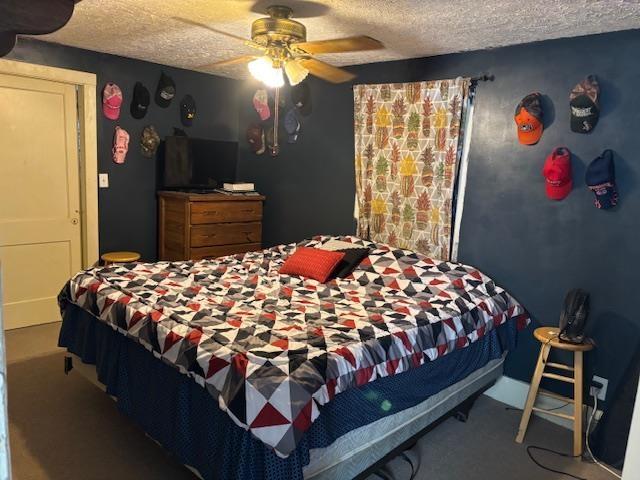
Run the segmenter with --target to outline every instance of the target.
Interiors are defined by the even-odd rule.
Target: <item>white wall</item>
[[[6,368],[6,361],[4,335],[4,329],[2,315],[2,266],[0,263],[0,480],[7,480],[11,478],[10,465],[9,435],[8,428],[7,395]]]
[[[635,480],[640,479],[640,383],[636,395],[634,411],[628,441],[625,459],[625,463],[623,473],[623,480]]]

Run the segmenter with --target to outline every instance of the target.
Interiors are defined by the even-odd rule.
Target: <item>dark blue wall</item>
[[[640,72],[636,59],[640,46],[639,30],[586,37],[558,40],[485,51],[352,67],[359,83],[401,82],[477,75],[487,72],[495,74],[495,82],[479,84],[471,145],[469,173],[460,244],[460,261],[475,265],[504,286],[530,310],[535,324],[556,325],[564,293],[577,285],[592,292],[592,310],[589,329],[599,346],[589,357],[592,371],[619,386],[624,368],[638,346],[640,319],[635,306],[636,268],[640,267],[640,250],[635,241],[639,230],[640,198],[638,192],[640,136],[636,131],[640,100],[637,90]],[[253,181],[266,196],[264,234],[265,244],[295,241],[318,233],[353,234],[353,98],[351,85],[330,85],[311,78],[313,114],[304,120],[299,143],[283,146],[279,157],[257,156],[248,151],[244,138],[245,127],[258,119],[250,100],[257,85],[250,81],[244,83],[128,59],[22,39],[11,58],[98,73],[99,90],[106,81],[116,81],[129,96],[135,80],[141,80],[153,91],[161,68],[171,73],[178,85],[178,97],[191,92],[198,102],[198,120],[188,132],[193,136],[231,140],[241,137],[239,169],[241,179]],[[177,101],[168,110],[153,106],[145,120],[132,120],[126,111],[120,124],[130,132],[133,142],[125,165],[115,165],[110,158],[112,132],[115,124],[98,114],[99,171],[110,173],[111,189],[99,191],[101,250],[135,249],[151,260],[156,256],[155,162],[138,154],[137,139],[144,125],[152,122],[163,137],[179,124]],[[569,132],[567,99],[572,86],[589,72],[598,75],[602,86],[602,117],[595,131],[586,136]],[[615,150],[621,203],[615,211],[597,211],[583,182],[585,166],[606,147]],[[528,93],[536,90],[546,94],[553,108],[548,109],[548,128],[538,146],[524,147],[517,143],[512,115],[517,102]],[[545,156],[558,145],[568,146],[574,154],[574,191],[562,203],[546,200],[541,169]],[[507,361],[507,375],[528,381],[532,372],[538,344],[525,334],[521,346]]]
[[[355,83],[403,82],[477,75],[487,72],[495,75],[495,81],[478,85],[459,256],[461,262],[475,265],[510,291],[531,313],[535,324],[556,325],[565,291],[581,286],[593,294],[589,329],[599,346],[589,357],[590,370],[611,380],[614,389],[638,344],[640,321],[636,292],[640,254],[637,237],[640,230],[640,135],[637,128],[640,109],[640,67],[636,60],[640,45],[640,30],[594,36],[557,40],[504,48],[421,59],[365,65],[350,68],[359,75]],[[242,140],[240,170],[244,180],[254,181],[266,198],[264,237],[267,244],[295,241],[319,233],[345,234],[354,232],[352,216],[354,188],[353,102],[351,85],[330,85],[312,78],[313,114],[303,122],[302,134],[297,145],[284,145],[278,158],[253,155]],[[573,134],[569,129],[568,96],[573,86],[585,75],[595,73],[601,82],[601,120],[590,135]],[[593,205],[593,196],[584,185],[585,166],[606,148],[614,149],[621,202],[614,211],[599,211]],[[535,90],[548,96],[547,129],[539,144],[528,148],[517,143],[513,114],[519,99]],[[556,146],[567,146],[573,153],[574,191],[561,203],[546,199],[541,171],[545,156]],[[526,333],[519,349],[507,360],[507,375],[529,382],[539,345]],[[250,103],[256,83],[245,82],[241,97],[240,136],[248,124],[258,119]]]
[[[161,138],[172,133],[174,126],[185,129],[189,136],[223,140],[237,140],[238,115],[236,94],[238,82],[228,79],[121,57],[47,43],[20,37],[18,44],[7,58],[89,72],[97,74],[97,103],[98,171],[109,174],[110,187],[99,191],[100,251],[133,250],[141,253],[144,259],[153,260],[157,258],[156,160],[143,157],[140,152],[139,139],[143,128],[147,125],[154,125]],[[158,79],[163,70],[176,81],[177,93],[169,108],[161,108],[152,101],[146,116],[139,120],[131,118],[129,107],[135,81],[140,81],[154,94]],[[106,119],[102,113],[101,96],[104,84],[109,81],[117,83],[123,91],[125,99],[120,118],[117,122]],[[123,165],[114,164],[111,153],[113,134],[116,124],[128,131],[130,135],[129,152]],[[192,127],[182,128],[179,117],[179,100],[187,93],[191,94],[197,102],[197,116]]]

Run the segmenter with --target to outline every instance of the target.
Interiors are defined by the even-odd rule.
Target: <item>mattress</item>
[[[502,375],[504,357],[492,360],[462,380],[428,398],[419,404],[388,417],[384,417],[372,423],[353,430],[342,436],[327,447],[310,450],[310,463],[303,469],[305,479],[314,480],[329,480],[354,478],[381,459],[395,448],[422,431],[427,427],[475,393],[494,382]]]
[[[522,305],[475,267],[428,258],[418,253],[351,237],[319,237],[296,244],[280,245],[267,250],[197,262],[166,262],[111,265],[80,272],[69,281],[58,298],[63,312],[74,305],[84,309],[120,335],[137,344],[207,391],[224,413],[240,428],[247,431],[282,459],[292,454],[319,417],[323,406],[354,389],[412,371],[473,345],[502,325],[512,322],[521,330],[530,321]],[[321,283],[311,279],[280,274],[280,268],[298,246],[319,247],[334,239],[369,248],[370,253],[348,277]],[[350,413],[338,420],[350,426]]]
[[[517,329],[513,320],[493,330],[477,342],[406,373],[382,378],[361,387],[343,392],[322,408],[321,414],[287,458],[281,458],[247,431],[237,426],[202,387],[138,344],[117,332],[90,313],[72,304],[65,311],[58,344],[78,356],[86,364],[91,364],[106,392],[116,399],[119,410],[129,417],[153,439],[175,455],[180,462],[197,470],[202,478],[228,480],[234,479],[251,480],[273,479],[302,480],[305,472],[321,474],[320,478],[328,478],[336,472],[335,468],[346,468],[355,471],[390,450],[403,438],[402,434],[391,436],[351,458],[340,458],[333,456],[335,442],[348,442],[350,432],[369,425],[390,425],[378,422],[386,417],[391,422],[403,421],[404,417],[396,415],[423,403],[425,399],[434,398],[442,391],[450,392],[453,385],[465,385],[465,378],[474,379],[474,373],[504,356],[507,351],[515,348]],[[401,432],[420,430],[423,424],[461,399],[470,391],[490,382],[491,377],[482,375],[481,379],[462,390],[434,408],[432,416],[413,427],[403,427]],[[344,463],[344,467],[331,466],[335,462]],[[429,408],[436,404],[435,400],[428,404]]]
[[[501,358],[492,360],[464,379],[428,398],[420,404],[351,431],[337,439],[329,447],[311,449],[309,464],[302,469],[305,480],[334,480],[338,478],[354,478],[403,443],[420,432],[475,393],[496,381],[502,375],[505,353]],[[75,362],[74,369],[79,367],[79,373],[96,386],[104,387],[97,379],[95,371],[82,362],[80,358],[74,355]],[[204,479],[199,471],[190,465],[185,465],[197,478]],[[163,445],[150,436],[151,440],[161,446]]]

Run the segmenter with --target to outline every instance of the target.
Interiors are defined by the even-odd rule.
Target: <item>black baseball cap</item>
[[[570,94],[570,106],[571,116],[570,124],[572,132],[581,133],[589,133],[596,125],[599,119],[599,85],[595,75],[589,75],[575,86]]]
[[[185,95],[180,102],[181,122],[184,126],[191,126],[195,117],[196,113],[196,105],[195,101],[191,95]]]
[[[176,92],[175,82],[169,76],[162,72],[158,83],[155,96],[155,100],[157,104],[161,107],[165,108],[169,106]]]
[[[142,119],[146,115],[150,101],[150,94],[148,89],[140,82],[136,82],[134,88],[132,100],[130,110],[132,117],[136,119]]]
[[[594,192],[595,198],[594,203],[597,208],[602,209],[609,209],[617,205],[618,199],[618,195],[615,180],[615,170],[613,158],[613,152],[610,150],[605,150],[602,154],[591,162],[588,167],[585,174],[585,181],[588,188]]]
[[[304,81],[292,87],[290,92],[291,100],[293,104],[303,116],[308,116],[312,111],[311,94],[309,85],[307,81]]]

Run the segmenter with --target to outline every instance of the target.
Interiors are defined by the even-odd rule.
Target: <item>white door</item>
[[[5,329],[9,329],[57,321],[61,318],[55,298],[67,279],[81,268],[80,188],[78,166],[76,88],[72,85],[9,75],[0,74],[0,260],[3,272],[3,300]]]

